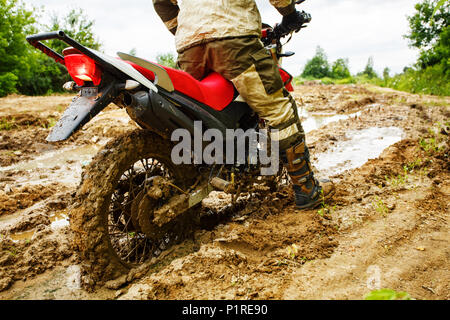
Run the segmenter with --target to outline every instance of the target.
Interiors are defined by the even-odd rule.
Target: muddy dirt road
[[[332,201],[315,210],[296,211],[292,205],[290,189],[249,201],[222,223],[207,230],[197,230],[193,237],[170,249],[162,252],[157,264],[148,269],[135,270],[93,292],[87,292],[81,288],[80,260],[72,247],[68,210],[83,170],[93,156],[111,139],[136,128],[123,110],[110,106],[67,142],[47,145],[45,137],[72,98],[67,95],[40,97],[12,96],[0,99],[0,299],[361,299],[373,289],[386,288],[408,292],[414,299],[450,299],[449,207],[450,203],[449,142],[450,98],[413,95],[376,87],[351,85],[333,86],[311,84],[296,87],[295,96],[299,103],[313,162],[319,176],[331,176],[336,183],[337,193]],[[227,204],[227,196],[215,192],[210,200]]]

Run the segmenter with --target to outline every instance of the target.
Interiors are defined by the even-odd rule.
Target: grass
[[[2,118],[0,121],[0,131],[8,131],[13,129],[16,128],[15,119],[15,118],[10,119],[12,120],[5,119],[7,118]]]
[[[449,127],[450,123],[446,121],[445,126],[438,122],[428,129],[428,135],[420,139],[419,144],[420,148],[424,151],[430,156],[431,156],[444,150],[447,136],[441,133],[444,131],[444,127]]]
[[[334,212],[336,208],[336,204],[332,207],[325,203],[325,199],[324,197],[323,190],[321,190],[321,199],[322,197],[321,209],[318,210],[317,213],[319,216],[323,217],[326,215],[332,215]]]
[[[403,186],[407,181],[407,175],[400,175],[399,173],[399,175],[395,177],[395,176],[388,177],[386,176],[385,178],[388,184],[394,187],[396,187]]]
[[[437,144],[437,142],[436,138],[432,137],[433,138],[422,138],[419,143],[420,146],[422,150],[424,150],[427,154],[431,155],[437,152],[439,152],[440,148]]]
[[[398,292],[394,290],[390,289],[379,289],[381,290],[376,290],[372,291],[364,296],[365,301],[366,300],[415,300],[406,292]]]
[[[404,170],[405,169],[405,167],[408,172],[412,172],[416,169],[422,167],[424,160],[421,158],[416,158],[415,160],[409,163],[404,166]]]
[[[293,244],[287,248],[287,252],[290,259],[295,260],[296,257],[298,253],[298,246],[295,244]]]
[[[48,118],[47,119],[47,123],[44,124],[43,127],[49,129],[47,128],[51,128],[55,126],[58,120],[55,118],[50,117]]]
[[[403,105],[407,104],[407,98],[403,96],[398,96],[393,99],[393,103],[397,105]]]
[[[47,129],[51,128],[55,126],[58,120],[57,119],[53,117],[49,117],[46,119],[41,119],[37,121],[16,121],[16,118],[2,117],[4,118],[0,118],[0,131],[9,131],[14,129],[25,128],[30,128],[30,126],[36,125],[43,128]]]
[[[375,201],[372,202],[372,205],[376,212],[380,214],[384,217],[389,213],[390,209],[384,204],[383,200],[378,197],[376,197]]]
[[[431,100],[421,101],[421,104],[426,107],[439,107],[448,106],[448,105],[447,101],[443,98],[439,98],[438,100]]]
[[[17,254],[17,249],[14,247],[10,247],[6,250],[11,256],[15,257]]]
[[[415,70],[411,68],[403,73],[384,79],[377,77],[370,78],[366,75],[357,75],[342,79],[335,79],[327,77],[318,79],[314,78],[303,78],[300,76],[294,77],[293,84],[300,85],[310,81],[318,81],[323,84],[367,84],[390,88],[401,91],[417,94],[424,94],[442,96],[450,96],[450,82],[447,76],[439,65],[422,70]]]
[[[416,165],[415,163],[410,163],[412,164],[404,165],[403,168],[403,174],[399,174],[396,176],[390,176],[392,177],[385,176],[385,178],[388,184],[394,187],[398,187],[403,186],[408,182],[408,173],[412,173]]]
[[[448,80],[448,75],[445,74],[439,65],[430,67],[424,70],[418,70],[410,69],[403,73],[390,78],[383,84],[381,86],[389,87],[397,90],[420,94],[428,94],[444,96],[450,96],[450,83]]]
[[[311,78],[304,78],[300,76],[296,76],[298,77],[294,77],[293,82],[296,85],[302,85],[306,83],[307,82],[313,81],[317,81],[321,83],[326,85],[331,84],[353,84],[358,83],[356,79],[352,77],[341,79],[334,79],[327,77],[319,79]]]

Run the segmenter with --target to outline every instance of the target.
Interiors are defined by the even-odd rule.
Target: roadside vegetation
[[[389,68],[384,68],[382,76],[374,70],[374,62],[373,57],[369,57],[367,64],[364,70],[354,75],[349,74],[349,59],[341,58],[331,63],[328,61],[326,53],[321,47],[317,47],[316,54],[306,64],[301,75],[295,78],[296,84],[301,84],[307,81],[318,80],[324,84],[372,84],[383,87],[388,87],[398,90],[416,93],[450,96],[450,1],[434,0],[423,0],[415,5],[416,13],[408,18],[410,30],[404,37],[409,40],[410,46],[419,50],[420,54],[417,62],[412,66],[405,67],[402,73],[391,76]]]
[[[415,5],[416,13],[407,18],[410,26],[409,33],[404,36],[409,42],[410,46],[421,51],[418,60],[413,66],[406,66],[402,72],[393,76],[387,66],[380,75],[374,70],[374,58],[369,56],[366,67],[362,71],[352,75],[349,69],[349,59],[341,58],[329,63],[326,53],[321,47],[317,48],[316,53],[306,64],[301,74],[295,78],[295,83],[301,84],[307,81],[317,80],[324,84],[370,84],[415,93],[450,96],[450,31],[449,27],[450,15],[450,0],[422,0]],[[92,30],[95,21],[88,18],[82,9],[73,9],[61,16],[51,13],[46,13],[43,8],[37,8],[32,5],[25,5],[22,0],[0,0],[0,81],[0,97],[13,93],[29,95],[44,95],[62,91],[62,84],[70,79],[64,67],[30,46],[25,39],[27,35],[47,31],[63,30],[70,36],[84,45],[97,50],[101,49],[101,42],[94,37]],[[156,59],[159,64],[176,68],[176,55],[170,52],[159,54]],[[66,45],[60,41],[49,41],[49,46],[56,49],[60,54]],[[42,23],[44,15],[50,15],[50,24]],[[132,49],[130,53],[135,54],[137,49]]]
[[[28,44],[26,40],[26,36],[40,32],[63,30],[71,37],[83,44],[94,49],[101,49],[101,44],[94,36],[92,30],[94,22],[87,17],[82,9],[72,9],[62,16],[46,12],[41,8],[37,8],[29,4],[25,5],[22,0],[0,0],[0,97],[15,93],[30,95],[43,95],[62,91],[62,84],[70,79],[64,66],[58,64],[51,59]],[[49,41],[49,46],[60,53],[67,45],[60,41]],[[44,14],[51,17],[49,25],[42,23]]]

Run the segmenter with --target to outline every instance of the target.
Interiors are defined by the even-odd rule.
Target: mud
[[[51,127],[71,100],[70,96],[29,97],[11,96],[0,100],[0,299],[360,299],[373,289],[386,288],[407,292],[415,299],[450,299],[449,226],[450,181],[449,176],[449,140],[450,98],[419,96],[371,86],[330,86],[313,84],[296,87],[295,96],[299,105],[314,165],[318,176],[331,176],[338,190],[332,201],[315,210],[297,211],[292,204],[292,192],[288,186],[277,193],[249,199],[226,219],[196,231],[192,237],[162,253],[156,265],[145,266],[111,282],[93,292],[82,290],[80,260],[72,246],[68,209],[84,168],[102,146],[111,139],[136,128],[124,111],[110,106],[70,140],[57,144],[49,144],[44,141]],[[231,199],[225,194],[217,192],[203,202],[204,206],[216,210],[228,205]]]
[[[26,97],[13,95],[3,99],[0,103],[0,167],[6,167],[19,162],[23,162],[52,151],[56,151],[68,147],[96,144],[100,140],[109,139],[120,135],[136,127],[128,117],[125,111],[109,106],[79,132],[75,134],[65,142],[47,143],[45,139],[72,99],[72,95],[61,95],[49,97]],[[104,126],[105,122],[109,124]]]

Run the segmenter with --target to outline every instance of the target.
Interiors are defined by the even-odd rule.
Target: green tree
[[[92,29],[95,22],[89,19],[83,9],[79,8],[70,10],[65,16],[61,17],[53,13],[51,17],[51,24],[44,26],[46,30],[44,31],[56,31],[63,30],[67,35],[83,45],[92,49],[99,50],[101,47],[101,43],[95,37]],[[57,40],[51,40],[49,43],[51,47],[58,52],[60,53],[68,46],[64,42]]]
[[[43,25],[44,31],[64,31],[67,35],[86,47],[97,50],[101,49],[101,44],[97,38],[95,38],[93,31],[94,21],[89,19],[82,8],[70,10],[65,16],[60,17],[54,13],[51,17],[51,21],[50,25]],[[45,77],[48,88],[48,91],[53,92],[62,91],[61,87],[66,82],[71,80],[65,67],[47,57],[43,57],[36,60],[45,67],[36,69],[36,76]],[[69,45],[59,40],[50,40],[48,43],[49,47],[60,53]],[[33,90],[34,78],[36,77],[32,77],[31,82],[27,81],[26,91]],[[35,94],[43,94],[42,90],[38,90]],[[43,75],[48,73],[48,78]],[[51,81],[47,81],[49,77]]]
[[[176,63],[176,58],[174,54],[170,52],[169,53],[159,54],[157,55],[156,60],[158,64],[172,68],[177,68]]]
[[[370,79],[372,79],[378,77],[378,76],[374,69],[374,64],[373,57],[369,57],[368,61],[364,70],[360,75],[365,75]]]
[[[410,32],[405,36],[410,42],[410,46],[420,49],[420,55],[418,63],[418,67],[422,69],[443,63],[444,72],[448,72],[450,53],[450,32],[449,28],[450,18],[450,1],[443,2],[436,0],[425,0],[415,5],[416,13],[412,16],[408,17],[408,21],[410,26]]]
[[[444,4],[449,0],[439,0],[434,10],[433,15],[434,16],[438,10],[444,6]]]
[[[351,77],[351,75],[349,69],[349,62],[348,58],[344,59],[341,58],[336,60],[333,64],[331,68],[331,77],[335,79],[343,79]]]
[[[390,70],[387,66],[386,68],[384,68],[383,72],[383,76],[384,86],[387,86],[390,78]]]
[[[30,95],[39,95],[62,90],[61,85],[70,79],[64,66],[57,63],[28,44],[25,37],[38,32],[36,8],[27,9],[20,0],[0,0],[0,96],[4,96],[10,93],[18,92]],[[82,44],[94,49],[100,49],[100,43],[95,38],[92,31],[93,22],[87,18],[82,9],[72,10],[62,19],[53,14],[51,26],[39,26],[40,31],[50,31],[63,30],[70,36]],[[67,45],[60,40],[49,41],[48,45],[60,53]]]
[[[25,57],[29,54],[30,50],[25,39],[25,35],[35,31],[34,26],[35,20],[32,11],[27,10],[19,0],[0,0],[0,96],[4,96],[10,93],[18,92],[16,88],[22,74],[29,70],[29,66]]]
[[[56,63],[50,58],[30,46],[31,50],[25,58],[24,56],[24,61],[26,61],[28,66],[27,70],[21,73],[17,85],[17,89],[20,93],[28,95],[43,95],[54,92],[62,91],[61,86],[63,85],[59,81],[69,80],[67,79],[61,79],[63,74],[66,72],[64,67]]]
[[[328,61],[327,56],[324,50],[319,46],[318,46],[314,57],[306,63],[303,72],[301,76],[305,78],[310,77],[316,78],[318,79],[326,77],[330,75],[330,67]]]
[[[388,80],[390,77],[390,70],[387,66],[383,71],[383,78],[384,80]]]
[[[410,45],[419,49],[431,45],[439,39],[439,36],[446,27],[448,27],[449,21],[449,2],[443,4],[438,8],[438,0],[423,0],[415,5],[416,11],[414,15],[407,18],[410,26],[410,32],[405,37],[410,40]]]

